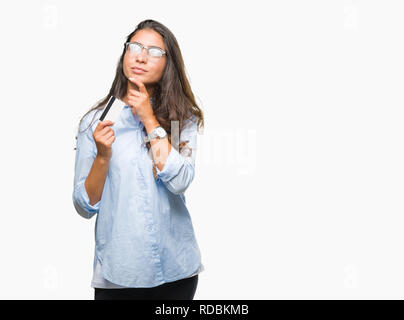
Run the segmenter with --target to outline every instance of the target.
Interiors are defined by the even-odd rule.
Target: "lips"
[[[130,68],[135,72],[139,72],[142,73],[146,72],[146,70],[138,67],[132,67],[134,68]]]

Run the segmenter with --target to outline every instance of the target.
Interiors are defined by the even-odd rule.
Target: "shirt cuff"
[[[155,165],[157,176],[164,182],[166,182],[178,175],[180,170],[183,165],[184,161],[182,157],[179,153],[175,148],[171,146],[171,149],[163,168],[164,169],[160,171]]]
[[[100,206],[100,200],[96,203],[93,205],[90,204],[89,198],[84,185],[84,180],[78,184],[74,190],[73,199],[76,210],[80,215],[86,218],[91,218],[94,214],[99,212]]]

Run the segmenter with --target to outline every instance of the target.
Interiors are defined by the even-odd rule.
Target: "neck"
[[[137,85],[129,81],[128,80],[127,91],[128,93],[129,89],[134,89],[138,91],[139,91],[139,89]],[[154,86],[147,84],[145,84],[146,89],[150,97],[151,95],[152,97],[154,90]]]

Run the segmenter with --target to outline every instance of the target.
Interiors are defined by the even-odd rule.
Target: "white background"
[[[90,286],[94,248],[94,218],[86,221],[76,213],[72,202],[75,135],[80,117],[109,91],[126,36],[144,19],[154,19],[166,25],[175,35],[180,45],[193,91],[205,115],[206,126],[198,141],[195,179],[185,194],[206,270],[200,274],[195,299],[309,299],[404,298],[403,220],[404,194],[403,103],[404,66],[402,1],[172,1],[1,1],[0,8],[1,52],[1,148],[0,299],[93,299],[93,290]]]

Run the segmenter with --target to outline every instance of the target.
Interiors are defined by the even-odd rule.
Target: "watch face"
[[[165,134],[165,132],[164,128],[160,127],[159,126],[156,130],[156,132],[158,136],[163,137]]]

